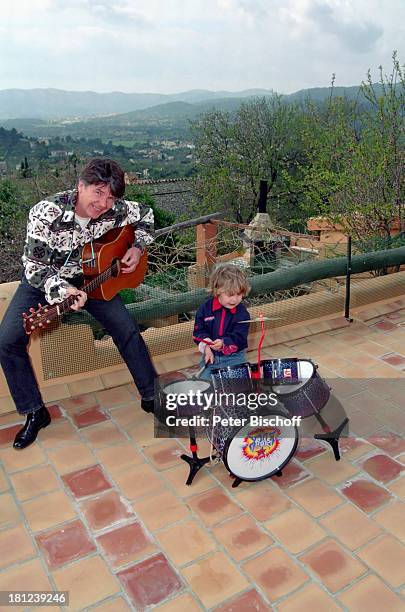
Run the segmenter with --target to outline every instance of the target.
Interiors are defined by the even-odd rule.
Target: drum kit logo
[[[251,431],[248,436],[243,439],[242,444],[242,453],[247,459],[257,461],[265,459],[277,450],[280,444],[281,431],[276,427],[268,429],[263,429],[261,428]]]

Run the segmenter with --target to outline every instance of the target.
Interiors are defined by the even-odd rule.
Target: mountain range
[[[194,90],[173,94],[159,94],[147,93],[143,94],[115,92],[107,93],[65,91],[56,89],[0,89],[0,120],[3,125],[11,125],[15,119],[21,120],[15,124],[21,129],[26,119],[44,120],[79,119],[85,120],[90,118],[114,116],[115,122],[119,115],[120,121],[131,120],[159,119],[179,117],[190,118],[215,107],[221,110],[234,110],[245,100],[259,97],[275,95],[271,89],[250,89],[237,92],[198,90]],[[322,101],[330,95],[331,87],[304,89],[285,96],[284,99],[289,102],[298,102],[308,97],[316,101]],[[352,99],[358,96],[359,86],[334,87],[335,95],[343,95]]]
[[[124,113],[152,107],[173,102],[183,102],[191,104],[200,102],[226,98],[243,98],[256,96],[271,95],[273,91],[264,89],[251,89],[238,92],[194,90],[173,94],[159,94],[147,93],[143,94],[115,92],[107,93],[98,93],[90,91],[67,91],[56,89],[6,89],[0,91],[0,119],[30,118],[53,119],[76,117],[84,118],[92,116]]]

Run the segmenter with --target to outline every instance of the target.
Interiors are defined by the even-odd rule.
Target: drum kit
[[[256,364],[244,363],[223,367],[212,370],[212,381],[189,379],[172,383],[162,388],[160,416],[166,414],[167,398],[172,394],[190,397],[200,394],[200,398],[209,392],[212,397],[222,398],[210,405],[209,418],[204,419],[204,432],[210,443],[216,459],[221,459],[234,481],[232,486],[236,487],[243,481],[258,481],[274,476],[282,476],[282,470],[293,457],[299,441],[299,430],[293,417],[305,419],[312,416],[317,422],[318,432],[311,435],[330,444],[336,461],[340,460],[339,437],[349,422],[339,401],[332,396],[330,388],[317,371],[318,366],[309,359],[289,358],[260,360],[260,352],[265,334],[264,321],[270,319],[261,316],[245,323],[260,321],[262,331],[258,349],[258,360]],[[190,401],[176,407],[176,417],[186,417],[191,455],[182,454],[180,458],[188,463],[190,471],[186,482],[189,486],[200,469],[212,460],[213,452],[209,457],[199,458],[195,427],[191,423],[190,417],[199,417],[203,409],[201,403]],[[235,397],[235,390],[242,391],[246,397],[251,393],[271,390],[277,401],[255,410],[256,421],[252,423],[252,409],[244,403],[223,401],[222,397]]]

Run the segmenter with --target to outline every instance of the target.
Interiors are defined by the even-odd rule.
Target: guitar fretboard
[[[111,266],[102,272],[96,277],[88,283],[83,285],[80,290],[88,294],[98,287],[112,276],[119,271],[118,262],[119,261],[115,261]],[[75,300],[75,296],[71,295],[61,303],[58,306],[59,310],[59,314],[64,314],[69,311],[71,306]]]

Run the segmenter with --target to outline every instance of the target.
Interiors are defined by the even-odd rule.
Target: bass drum
[[[296,426],[290,425],[271,424],[260,426],[251,425],[249,417],[246,417],[247,423],[240,427],[232,427],[224,424],[229,415],[223,408],[217,407],[214,412],[224,420],[207,432],[211,442],[221,456],[223,462],[230,473],[241,480],[248,481],[259,481],[270,477],[278,473],[292,458],[296,450],[298,442],[298,431]],[[276,416],[286,419],[290,416],[277,411],[266,412],[262,418],[268,423],[275,422]]]

